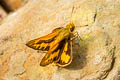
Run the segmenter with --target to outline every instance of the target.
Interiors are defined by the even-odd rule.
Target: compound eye
[[[74,27],[71,27],[70,30],[72,33],[74,31]]]

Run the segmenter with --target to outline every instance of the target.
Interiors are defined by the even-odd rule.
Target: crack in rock
[[[113,69],[115,61],[115,57],[114,56],[116,47],[114,46],[110,51],[109,53],[114,54],[112,56],[112,60],[111,65],[109,69],[104,72],[106,72],[106,76],[102,79],[106,79],[112,69]]]

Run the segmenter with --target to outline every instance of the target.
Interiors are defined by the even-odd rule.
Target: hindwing
[[[65,41],[66,40],[62,40],[61,42],[54,45],[46,54],[43,58],[40,64],[41,66],[45,66],[51,63],[58,61],[59,57],[61,53],[61,49],[64,47]]]
[[[61,48],[61,52],[60,50],[61,54],[58,61],[54,63],[59,66],[64,67],[70,64],[72,60],[72,42],[70,40],[66,40],[65,44],[63,48],[62,50]]]

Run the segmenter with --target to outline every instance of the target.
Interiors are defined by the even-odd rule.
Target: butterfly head
[[[73,32],[75,28],[75,25],[72,23],[70,23],[66,25],[66,28],[69,28],[71,32]]]

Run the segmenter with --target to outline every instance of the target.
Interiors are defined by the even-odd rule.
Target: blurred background
[[[0,0],[0,21],[4,19],[6,16],[12,12],[16,11],[17,9],[21,7],[26,3],[29,1],[27,0]]]

